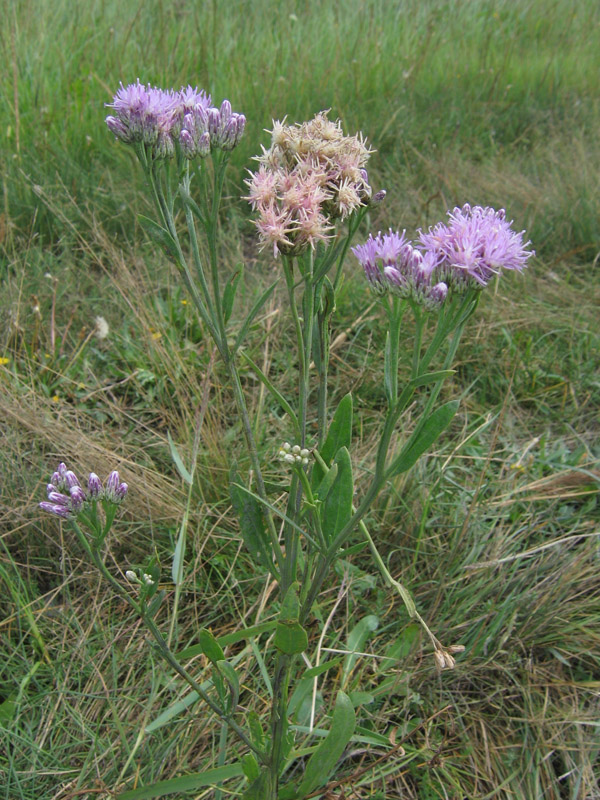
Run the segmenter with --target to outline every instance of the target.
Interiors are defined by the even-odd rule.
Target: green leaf
[[[292,655],[304,652],[308,646],[308,638],[307,633],[299,622],[291,623],[286,623],[280,622],[277,626],[273,643],[278,650],[287,655]]]
[[[410,385],[416,388],[440,381],[452,376],[456,371],[452,369],[447,369],[428,373],[415,377],[410,381]]]
[[[344,686],[351,673],[358,658],[354,651],[363,652],[366,641],[379,626],[379,618],[374,615],[369,615],[362,618],[352,629],[348,635],[347,642],[347,648],[350,652],[345,658],[342,681]]]
[[[352,691],[349,696],[354,708],[357,708],[362,705],[366,705],[370,704],[374,702],[375,698],[373,694],[367,692],[357,691]]]
[[[272,631],[276,626],[277,620],[270,620],[260,624],[224,635],[217,638],[218,644],[223,647],[248,639],[250,639],[263,633]],[[178,653],[178,659],[185,660],[204,653],[201,644],[196,644],[184,649]]]
[[[159,224],[153,220],[141,214],[138,214],[138,220],[150,238],[162,246],[173,259],[179,262],[179,252],[175,241],[169,232]]]
[[[264,768],[246,789],[243,794],[241,800],[264,800],[265,797],[272,797],[274,789],[270,784],[274,779],[269,769]]]
[[[256,563],[271,571],[273,567],[270,548],[270,543],[264,525],[262,511],[259,503],[251,493],[242,489],[237,482],[237,476],[233,467],[230,474],[230,498],[239,520],[242,538],[248,550]]]
[[[457,412],[459,405],[459,401],[450,401],[437,409],[426,419],[424,423],[418,426],[411,436],[399,455],[394,461],[388,471],[388,478],[406,471],[412,467],[423,453],[430,448],[448,426]]]
[[[339,656],[332,659],[328,660],[321,664],[317,666],[308,669],[303,673],[302,678],[313,678],[325,672],[334,667],[338,666],[344,657],[343,656]]]
[[[239,348],[243,342],[253,321],[272,294],[278,282],[276,281],[262,293],[252,307],[241,328],[236,338],[233,350],[234,354]]]
[[[265,737],[261,722],[258,713],[254,711],[249,711],[247,720],[250,733],[253,744],[262,750],[265,745]]]
[[[239,679],[232,665],[225,660],[221,660],[216,663],[216,667],[225,679],[229,687],[231,704],[230,709],[233,713],[238,705],[240,689],[239,684]]]
[[[171,436],[170,432],[167,430],[167,437],[170,449],[172,459],[180,475],[185,482],[190,485],[192,484],[193,480],[191,473],[187,470]]]
[[[329,733],[307,762],[303,778],[298,788],[298,797],[304,797],[326,783],[354,732],[356,721],[355,713],[350,699],[344,692],[340,691],[337,696]]]
[[[338,464],[333,464],[320,483],[314,493],[315,498],[319,500],[324,501],[330,491],[338,473]]]
[[[294,582],[288,589],[284,598],[273,642],[276,648],[288,656],[304,652],[308,645],[308,637],[306,632],[299,622],[299,612],[298,583]]]
[[[172,576],[173,582],[176,586],[181,583],[183,576],[183,562],[185,546],[188,518],[187,509],[181,524],[181,525],[173,557],[172,570]]]
[[[341,400],[336,410],[325,441],[319,452],[324,462],[329,466],[338,452],[342,447],[350,448],[351,444],[352,430],[353,404],[351,393],[347,393]],[[312,476],[312,486],[315,487],[320,483],[323,478],[323,469],[317,464],[314,465]]]
[[[242,262],[237,265],[236,271],[230,278],[225,287],[223,294],[222,306],[224,322],[226,325],[231,316],[238,286],[244,272],[244,266]]]
[[[226,658],[219,643],[212,633],[208,629],[202,628],[199,632],[198,637],[200,646],[204,655],[214,664],[222,661]]]
[[[252,753],[248,753],[242,757],[241,762],[245,777],[251,782],[256,780],[259,776],[260,772],[257,760]]]
[[[148,800],[152,798],[160,798],[171,794],[194,791],[200,788],[217,784],[225,780],[243,775],[243,769],[241,764],[234,764],[220,767],[199,773],[195,773],[159,782],[148,786],[126,791],[117,796],[117,800]]]
[[[332,542],[337,535],[351,518],[353,512],[352,508],[354,488],[353,483],[352,467],[348,450],[344,445],[338,452],[335,460],[338,470],[335,480],[320,509],[322,530],[326,541]]]

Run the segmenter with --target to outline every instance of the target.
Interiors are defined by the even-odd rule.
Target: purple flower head
[[[106,482],[104,494],[105,499],[114,504],[119,504],[126,496],[128,489],[127,484],[121,482],[118,471],[111,472]]]
[[[202,108],[206,111],[210,106],[211,102],[211,98],[204,90],[200,90],[196,87],[192,88],[190,84],[186,87],[182,87],[179,93],[179,105],[178,110],[182,119],[186,113],[191,112],[198,108]]]
[[[38,505],[43,511],[47,512],[64,519],[70,519],[73,515],[72,511],[68,507],[61,505],[56,505],[50,502],[42,502]]]
[[[80,511],[81,511],[87,499],[86,493],[84,491],[80,486],[75,486],[71,488],[70,493],[71,509],[75,515]]]
[[[524,230],[518,233],[513,230],[504,210],[496,211],[492,208],[466,205],[461,208],[454,208],[452,212],[448,212],[449,221],[447,226],[440,222],[426,233],[420,232],[420,243],[437,263],[440,273],[453,289],[459,290],[469,287],[485,287],[490,278],[504,269],[521,271],[535,252],[527,249],[530,242],[523,242]]]
[[[61,505],[66,507],[70,507],[70,497],[62,493],[54,491],[49,491],[47,494],[48,500],[52,503],[57,505]]]
[[[66,486],[69,489],[80,486],[80,482],[75,473],[68,469],[65,473],[64,478]]]
[[[390,229],[386,234],[379,233],[375,239],[371,235],[365,244],[354,247],[352,251],[359,261],[372,288],[378,293],[389,291],[404,299],[410,299],[429,310],[438,310],[446,296],[442,286],[447,290],[446,284],[441,284],[436,276],[437,261],[429,252],[423,253],[406,240],[405,233],[394,232]]]
[[[377,259],[379,254],[380,236],[375,239],[371,234],[365,244],[356,246],[351,249],[352,253],[356,256],[364,271],[367,279],[372,289],[378,293],[383,293],[385,289],[382,272],[377,264]]]
[[[89,494],[91,499],[97,499],[101,498],[103,493],[103,489],[102,484],[99,478],[95,473],[91,472],[88,478],[88,488]]]
[[[138,78],[137,83],[121,87],[114,96],[112,104],[106,104],[113,109],[115,114],[106,118],[107,126],[117,137],[126,143],[142,142],[153,149],[154,155],[159,158],[169,157],[173,151],[173,143],[168,141],[177,122],[181,106],[180,96],[171,90],[167,91],[148,85],[141,84]]]

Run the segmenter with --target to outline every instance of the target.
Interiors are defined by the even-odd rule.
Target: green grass
[[[112,792],[208,768],[218,751],[219,726],[201,710],[182,710],[164,725],[143,730],[186,691],[156,657],[136,620],[99,580],[68,530],[37,512],[47,476],[62,457],[80,471],[119,469],[132,488],[124,515],[106,550],[107,563],[115,572],[157,553],[167,578],[186,498],[169,453],[168,430],[185,460],[190,458],[197,410],[210,387],[191,505],[185,581],[176,641],[184,649],[203,625],[221,635],[271,617],[278,607],[243,547],[227,495],[229,457],[240,454],[241,431],[221,368],[169,265],[148,243],[135,218],[150,207],[132,155],[109,136],[102,119],[118,81],[149,80],[166,86],[197,82],[247,115],[248,131],[232,162],[222,223],[225,273],[244,259],[247,279],[233,324],[274,274],[269,256],[257,254],[241,182],[272,118],[304,119],[329,106],[349,131],[363,130],[376,150],[369,174],[389,195],[370,220],[371,228],[430,226],[451,206],[467,201],[506,207],[518,230],[525,227],[539,256],[524,276],[508,275],[488,288],[461,347],[447,397],[461,397],[460,413],[437,450],[388,487],[368,520],[393,574],[413,588],[420,610],[442,642],[466,645],[455,671],[437,675],[427,646],[363,553],[355,554],[320,599],[318,614],[323,621],[341,597],[324,646],[343,650],[359,620],[373,614],[380,620],[351,670],[333,669],[321,677],[316,709],[323,714],[340,685],[370,694],[359,715],[361,727],[403,742],[404,751],[356,751],[340,767],[360,798],[485,798],[591,800],[597,797],[600,598],[598,587],[598,410],[600,406],[597,259],[600,248],[598,56],[599,11],[596,3],[544,2],[229,2],[127,5],[109,0],[80,4],[6,1],[0,40],[4,69],[0,98],[0,160],[3,194],[0,216],[0,408],[2,496],[0,511],[0,799],[25,800],[113,797]],[[345,334],[332,359],[331,387],[335,399],[352,389],[358,406],[353,463],[358,476],[370,470],[384,400],[381,357],[386,334],[376,308],[365,312],[365,286],[349,260],[332,335]],[[296,364],[282,290],[251,331],[250,356],[290,388]],[[247,371],[243,376],[265,464],[288,434],[280,410]],[[242,707],[265,715],[263,675],[240,643],[228,649],[242,664]],[[308,699],[297,696],[296,723],[305,725]],[[98,314],[110,323],[106,340],[93,334]],[[274,460],[266,477],[278,483],[281,469]],[[256,640],[256,653],[266,655],[268,634]],[[184,797],[216,797],[210,788]],[[168,631],[167,608],[158,621]]]

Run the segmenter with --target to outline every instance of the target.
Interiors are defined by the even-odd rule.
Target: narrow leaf
[[[458,410],[459,401],[450,401],[434,411],[421,426],[417,427],[402,450],[399,456],[395,460],[388,471],[388,478],[406,471],[412,467],[423,453],[430,448],[448,426]]]
[[[199,632],[198,636],[200,646],[204,655],[214,664],[217,664],[225,659],[224,653],[219,643],[212,633],[208,629],[202,628]]]
[[[340,691],[337,696],[329,733],[307,762],[302,782],[298,788],[298,797],[304,797],[326,783],[354,732],[356,721],[355,713],[350,699],[344,692]]]
[[[248,628],[233,632],[217,638],[218,644],[223,647],[248,639],[250,639],[263,633],[272,631],[276,625],[277,620],[271,620]],[[186,660],[204,653],[201,644],[196,644],[184,649],[178,653],[179,660]]]
[[[224,321],[226,325],[229,320],[232,312],[236,294],[239,283],[243,275],[244,267],[241,262],[237,267],[235,272],[230,278],[225,287],[223,294],[222,306]]]
[[[191,485],[193,481],[192,475],[185,466],[173,440],[169,431],[166,432],[172,459],[181,477],[187,484]]]
[[[230,708],[232,712],[235,712],[238,704],[240,690],[239,679],[232,665],[225,660],[221,660],[216,663],[216,666],[225,679],[229,687],[231,704]]]
[[[338,468],[337,476],[320,510],[322,530],[326,540],[330,543],[350,519],[353,513],[352,506],[354,488],[351,462],[347,447],[342,447],[337,453],[335,463]]]
[[[183,575],[183,562],[188,519],[187,510],[180,526],[180,531],[178,537],[173,557],[172,570],[172,577],[174,585],[178,585],[181,583]]]
[[[179,261],[179,254],[175,240],[168,231],[155,221],[141,214],[138,214],[138,220],[151,239],[161,245],[174,260]]]
[[[373,615],[368,615],[360,620],[352,629],[348,635],[347,642],[347,647],[349,654],[345,659],[342,681],[342,685],[344,685],[352,671],[358,657],[354,651],[362,652],[366,642],[371,635],[379,627],[379,620],[377,616]]]
[[[160,798],[171,794],[194,791],[200,788],[217,784],[225,780],[243,775],[243,769],[241,764],[234,764],[220,767],[199,773],[195,773],[159,782],[148,786],[126,791],[116,796],[118,800],[148,800],[152,798]]]
[[[409,384],[416,388],[431,384],[445,379],[454,375],[456,371],[451,369],[447,369],[423,374],[412,379]]]
[[[270,550],[270,545],[265,528],[260,505],[252,493],[243,490],[241,486],[236,482],[237,476],[233,469],[230,474],[230,498],[239,520],[241,533],[244,543],[256,563],[263,566],[266,570],[271,571],[273,566]]]
[[[338,657],[328,660],[321,664],[317,666],[307,669],[303,674],[302,678],[313,678],[327,671],[332,668],[338,666],[341,662],[344,656],[338,656]]]
[[[320,455],[325,463],[330,466],[340,448],[345,447],[349,449],[351,445],[353,405],[352,396],[349,392],[341,400],[336,410],[332,421],[330,425],[326,439],[320,451]],[[311,480],[313,488],[317,486],[323,478],[323,469],[316,463],[313,469]]]

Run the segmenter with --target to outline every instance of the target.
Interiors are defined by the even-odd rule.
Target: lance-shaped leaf
[[[260,504],[252,494],[243,490],[238,484],[238,477],[233,467],[230,474],[230,498],[239,520],[242,537],[247,548],[256,563],[271,571],[273,565],[270,550],[270,543],[265,528]]]
[[[337,468],[337,474],[320,510],[321,516],[321,527],[326,540],[330,543],[343,528],[350,519],[353,513],[352,506],[354,488],[353,483],[352,467],[349,453],[346,447],[342,447],[337,453],[334,464]]]
[[[332,421],[330,425],[326,439],[320,451],[320,455],[325,463],[330,466],[340,448],[345,447],[349,449],[351,444],[353,404],[352,395],[349,393],[342,398],[337,408]],[[324,472],[317,462],[314,466],[311,479],[313,488],[321,482]]]
[[[306,632],[299,622],[299,611],[298,584],[296,581],[289,587],[283,600],[281,610],[274,637],[274,646],[285,654],[290,655],[302,653],[308,647],[308,638]]]
[[[229,689],[230,697],[230,711],[235,712],[238,703],[240,690],[239,679],[232,665],[225,660],[221,660],[216,663],[216,667],[219,671],[225,680]]]
[[[158,782],[154,784],[123,792],[117,796],[117,800],[149,800],[153,798],[160,798],[175,794],[180,795],[185,792],[192,792],[203,787],[214,785],[231,778],[243,775],[242,764],[234,764],[219,767],[204,772],[191,774]]]
[[[230,278],[225,287],[223,294],[222,306],[224,321],[225,325],[229,321],[233,308],[237,289],[244,272],[244,267],[243,263],[239,263],[234,274]]]
[[[169,232],[159,224],[150,218],[139,213],[138,218],[140,223],[148,235],[156,242],[161,245],[174,260],[179,261],[179,252],[175,241]]]
[[[199,641],[199,645],[203,654],[207,657],[212,664],[217,664],[225,659],[225,656],[221,646],[215,637],[208,629],[202,628],[199,632],[198,637]]]
[[[448,426],[458,410],[459,401],[450,401],[434,411],[413,433],[399,455],[393,462],[388,471],[388,478],[406,471],[412,467],[423,453],[430,448]]]
[[[302,798],[325,784],[343,753],[345,748],[354,732],[356,723],[354,708],[349,698],[344,692],[340,691],[337,696],[329,733],[310,758],[306,766],[303,778],[297,790],[297,797]]]

